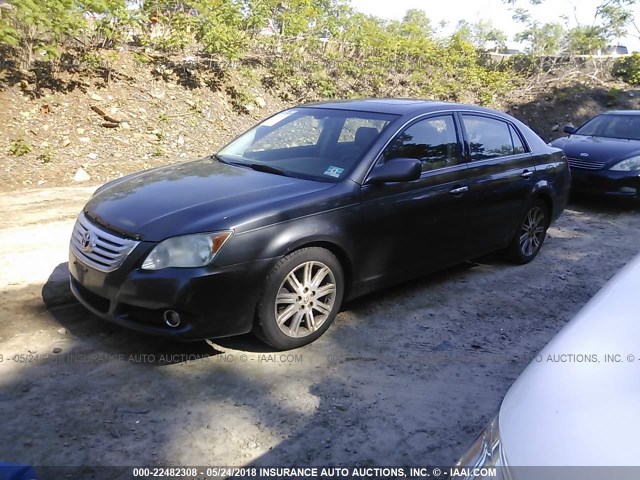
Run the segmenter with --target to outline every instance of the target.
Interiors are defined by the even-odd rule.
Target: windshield
[[[307,179],[336,182],[346,177],[378,137],[382,131],[396,116],[377,113],[302,107],[283,111],[271,117],[239,137],[218,152],[217,156],[222,162],[243,165],[262,171]]]
[[[636,115],[603,114],[595,117],[577,130],[576,134],[581,135],[623,139],[640,140],[640,116]]]

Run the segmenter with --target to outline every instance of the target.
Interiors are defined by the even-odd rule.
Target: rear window
[[[488,117],[469,115],[462,115],[463,121],[467,135],[471,152],[471,160],[475,161],[523,153],[526,151],[525,147],[517,133],[511,125],[504,121]]]

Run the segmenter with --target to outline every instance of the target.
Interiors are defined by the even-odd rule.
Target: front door
[[[465,258],[463,247],[467,219],[469,176],[467,165],[463,160],[459,128],[454,116],[441,114],[416,121],[398,134],[381,155],[378,163],[391,162],[396,158],[416,158],[422,160],[423,170],[420,179],[409,182],[396,182],[381,184],[365,184],[362,188],[357,237],[360,262],[356,271],[362,272],[360,282],[363,286],[388,283],[432,271]]]

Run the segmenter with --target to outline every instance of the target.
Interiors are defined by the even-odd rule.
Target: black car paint
[[[332,187],[334,184],[293,178],[265,173],[221,163],[213,158],[207,158],[199,161],[172,165],[113,185],[94,196],[86,205],[85,212],[97,222],[115,230],[144,240],[158,242],[170,236],[233,228],[240,231],[251,226],[259,215],[259,220],[268,224],[283,220],[280,206],[292,198],[302,199]],[[187,214],[190,221],[184,222]]]
[[[142,240],[122,266],[110,274],[89,269],[70,252],[71,287],[77,298],[95,314],[131,328],[187,340],[243,334],[252,329],[255,307],[264,281],[272,267],[287,253],[308,245],[322,246],[335,253],[342,264],[347,278],[347,299],[507,246],[516,231],[527,202],[534,197],[544,198],[554,221],[565,207],[569,188],[569,170],[560,151],[549,147],[525,125],[506,115],[478,107],[443,103],[397,100],[322,103],[321,108],[372,111],[397,114],[397,118],[383,131],[348,177],[337,183],[302,180],[219,163],[213,158],[169,166],[119,179],[99,189],[84,209],[86,215],[100,226]],[[380,153],[399,131],[413,122],[441,112],[453,112],[460,127],[459,112],[496,117],[515,125],[532,152],[453,166],[423,173],[418,181],[382,184],[366,182]],[[235,233],[209,266],[197,268],[168,268],[152,272],[139,269],[146,256],[158,242],[170,236],[230,229]],[[179,328],[168,328],[161,319],[166,308],[179,311],[185,319]],[[465,160],[469,160],[469,148],[462,127],[459,147]],[[468,192],[451,193],[462,188]]]
[[[581,168],[575,164],[571,166],[572,178],[572,191],[613,196],[632,197],[640,198],[640,172],[611,170],[612,166],[625,159],[633,156],[640,155],[640,144],[638,140],[579,135],[574,132],[580,129],[574,129],[567,137],[562,137],[551,142],[551,146],[562,149],[571,164],[572,158],[581,162],[590,163],[597,162],[605,165],[600,169],[596,170]],[[629,111],[627,112],[609,112],[616,114],[638,115],[639,112]],[[572,129],[566,129],[567,134]]]

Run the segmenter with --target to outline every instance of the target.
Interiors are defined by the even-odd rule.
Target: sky
[[[360,12],[390,19],[401,19],[408,9],[419,9],[424,10],[435,25],[444,20],[448,24],[442,32],[446,34],[452,32],[458,20],[464,19],[472,23],[481,19],[490,20],[501,30],[509,36],[508,47],[513,48],[523,48],[513,41],[513,36],[522,29],[522,25],[513,21],[510,8],[501,0],[350,0],[353,7]],[[519,0],[515,6],[526,8],[532,13],[534,18],[541,22],[548,22],[557,21],[562,23],[560,15],[566,15],[570,18],[571,26],[575,26],[577,20],[583,25],[591,25],[596,8],[603,0],[547,0],[538,6],[531,6],[527,0]],[[619,44],[627,46],[630,51],[640,51],[640,39],[630,35],[620,40]],[[634,8],[636,16],[640,20],[640,1]],[[630,31],[635,30],[632,26]]]

